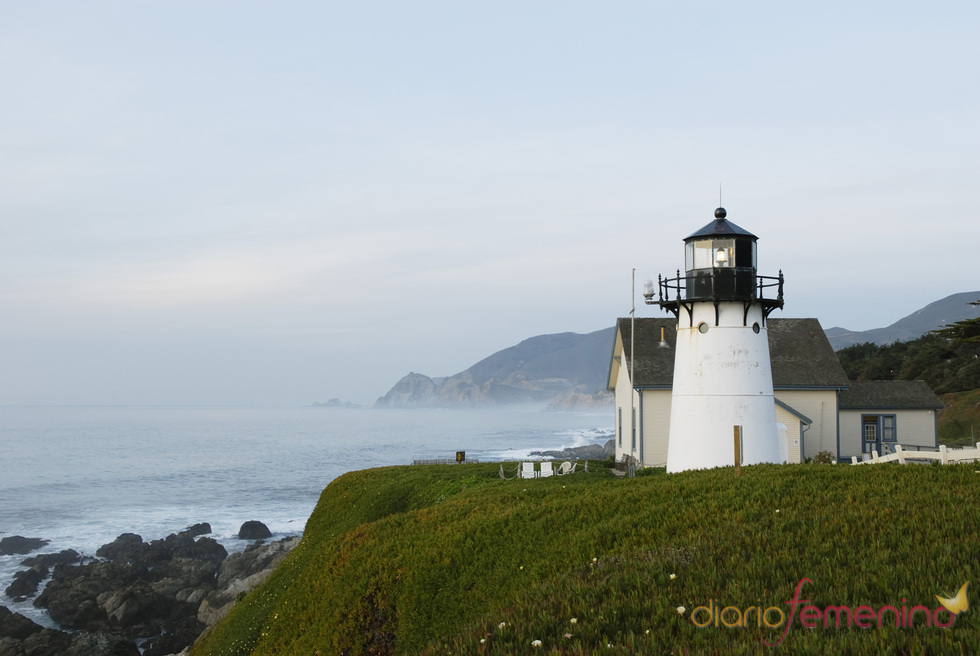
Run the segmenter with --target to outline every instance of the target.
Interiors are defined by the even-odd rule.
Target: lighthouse
[[[757,237],[728,220],[725,208],[717,208],[714,221],[685,238],[685,269],[674,277],[658,276],[658,299],[653,298],[653,281],[647,281],[644,295],[648,304],[655,303],[676,316],[676,340],[668,438],[667,471],[672,472],[734,465],[737,458],[741,464],[781,463],[766,321],[771,312],[783,306],[783,277],[760,276],[757,272]]]

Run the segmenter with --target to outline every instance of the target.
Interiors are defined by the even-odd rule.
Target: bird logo
[[[969,606],[967,596],[967,589],[970,581],[966,581],[960,588],[956,595],[950,598],[946,598],[935,595],[938,601],[952,614],[957,615],[968,610]]]

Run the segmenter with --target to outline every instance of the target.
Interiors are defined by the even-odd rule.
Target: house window
[[[618,407],[618,428],[617,432],[618,442],[619,447],[622,448],[622,438],[623,428],[622,411],[622,407]]]
[[[862,425],[864,442],[876,442],[880,441],[889,442],[897,442],[896,415],[862,415]]]
[[[897,440],[896,433],[896,415],[881,415],[882,437],[883,441],[890,442],[894,442]]]

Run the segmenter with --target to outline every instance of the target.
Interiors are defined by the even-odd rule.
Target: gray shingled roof
[[[944,405],[923,380],[910,381],[898,380],[875,380],[873,381],[850,381],[850,389],[839,393],[839,409],[941,409]]]
[[[846,388],[850,383],[817,318],[800,319],[770,319],[767,323],[774,388]],[[635,320],[635,354],[634,359],[635,375],[633,379],[638,387],[670,388],[672,383],[676,334],[676,319],[672,317],[659,318],[639,318]],[[620,318],[616,324],[624,346],[623,366],[630,368],[630,318]],[[659,348],[661,326],[669,348]]]

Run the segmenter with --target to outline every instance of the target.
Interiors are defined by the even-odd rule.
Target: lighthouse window
[[[705,322],[701,322],[698,326],[698,328],[699,332],[703,334],[707,333],[709,329],[709,325]]]
[[[761,329],[759,323],[755,322],[752,327],[752,329],[755,334],[759,334]]]
[[[733,240],[713,240],[711,245],[712,249],[712,266],[716,268],[725,268],[735,266],[734,257],[734,244]]]
[[[756,257],[756,243],[748,240],[738,240],[735,246],[735,266],[743,268],[757,268]]]

